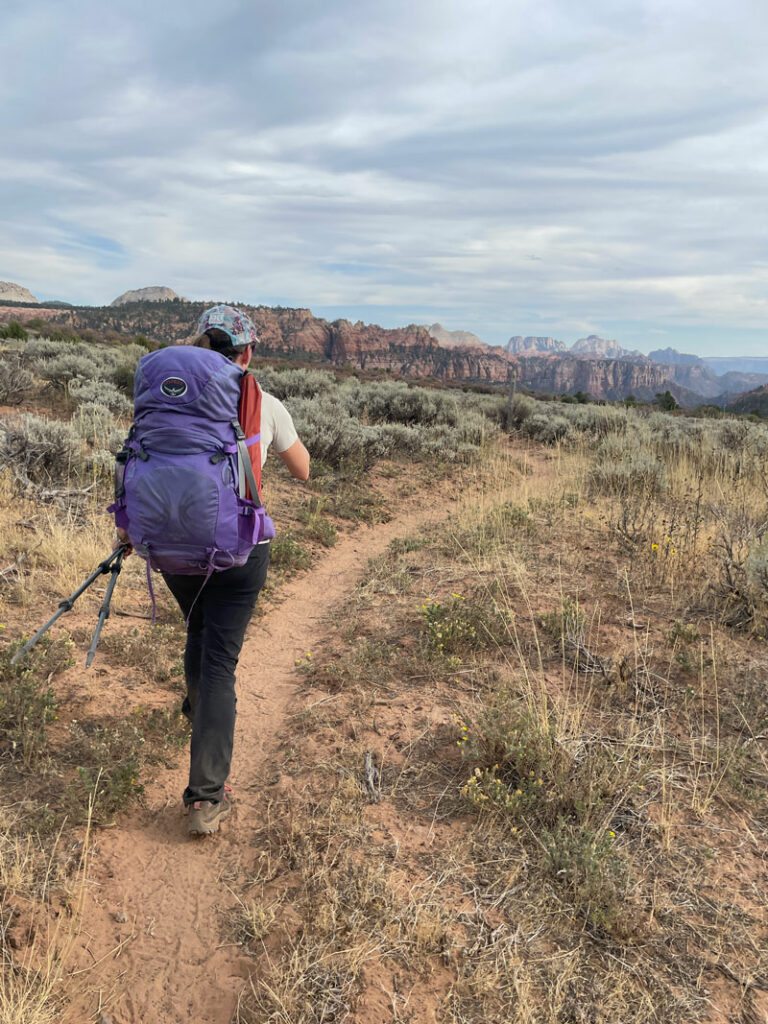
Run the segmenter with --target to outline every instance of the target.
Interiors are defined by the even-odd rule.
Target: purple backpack
[[[117,458],[116,501],[108,510],[115,513],[116,525],[126,530],[136,552],[147,560],[147,566],[170,574],[204,575],[245,564],[254,545],[275,536],[274,527],[260,502],[248,451],[250,445],[259,443],[260,433],[246,440],[238,420],[242,369],[218,352],[189,346],[175,346],[149,353],[140,359],[135,378],[134,423],[124,448]],[[256,501],[245,498],[245,481]]]

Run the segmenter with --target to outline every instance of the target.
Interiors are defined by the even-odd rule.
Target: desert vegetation
[[[441,526],[400,539],[370,567],[327,646],[298,664],[304,694],[295,720],[305,739],[285,738],[283,768],[293,776],[292,793],[276,795],[257,842],[261,852],[242,896],[241,940],[254,958],[254,972],[239,1013],[242,1022],[380,1019],[467,1022],[759,1021],[766,1014],[766,737],[768,730],[765,635],[768,594],[763,566],[768,500],[765,430],[739,420],[702,423],[622,409],[552,405],[517,398],[510,409],[511,443],[463,471],[461,508]]]
[[[280,530],[259,615],[268,614],[286,578],[303,571],[358,523],[381,524],[408,498],[438,513],[436,523],[397,538],[328,619],[324,644],[296,659],[297,698],[258,781],[264,808],[222,889],[221,940],[250,958],[251,971],[236,1013],[241,1024],[339,1024],[353,1020],[552,1023],[763,1020],[766,1013],[766,736],[768,732],[768,428],[739,418],[700,419],[633,408],[546,402],[338,378],[325,371],[261,367],[258,379],[288,405],[315,461],[311,487],[297,490],[275,462],[268,463],[267,502]],[[0,1019],[25,1024],[59,1020],[87,965],[72,954],[94,831],[118,825],[162,765],[178,763],[188,735],[180,711],[183,623],[162,590],[153,626],[139,559],[128,559],[93,674],[81,670],[103,588],[88,592],[29,660],[11,668],[12,653],[110,549],[111,527],[106,512],[112,461],[130,420],[132,374],[143,345],[99,345],[11,333],[0,342],[0,379],[6,388],[0,420],[0,765],[7,799],[0,830],[0,930],[3,978]]]

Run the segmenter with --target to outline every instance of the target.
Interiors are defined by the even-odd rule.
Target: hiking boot
[[[218,802],[208,801],[198,801],[189,806],[189,811],[187,831],[190,835],[198,836],[212,834],[218,831],[221,822],[228,817],[231,812],[231,801],[226,791],[222,800]]]

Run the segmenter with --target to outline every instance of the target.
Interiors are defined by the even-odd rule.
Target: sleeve
[[[274,450],[278,453],[285,451],[293,445],[299,437],[290,414],[283,404],[277,399],[273,399],[273,405],[272,410],[274,424],[273,439]]]

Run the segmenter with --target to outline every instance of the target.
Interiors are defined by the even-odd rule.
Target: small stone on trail
[[[101,1012],[98,1018],[97,1024],[114,1024],[113,1020],[107,1013]]]
[[[124,911],[120,910],[113,913],[113,917],[116,922],[120,924],[127,922],[127,916]]]

